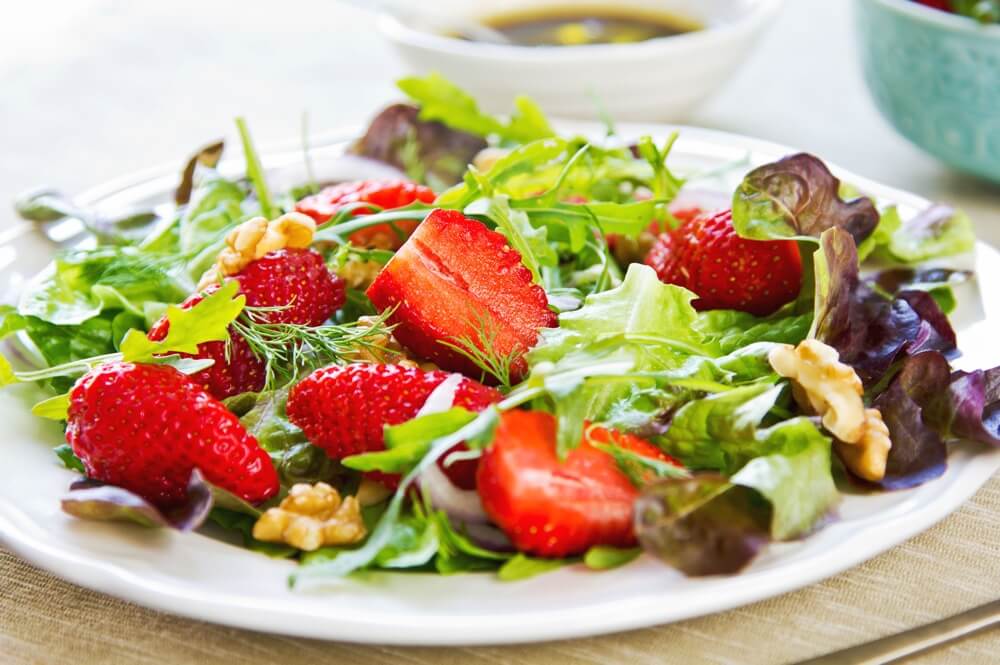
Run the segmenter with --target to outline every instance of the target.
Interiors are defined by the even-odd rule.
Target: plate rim
[[[288,603],[268,607],[272,600],[203,589],[173,588],[162,582],[145,578],[115,561],[83,556],[35,536],[18,522],[34,522],[15,503],[0,496],[0,542],[31,563],[73,583],[159,611],[234,627],[320,639],[374,644],[446,646],[522,643],[591,636],[658,625],[728,610],[805,587],[859,565],[926,530],[965,504],[1000,468],[1000,450],[976,454],[961,470],[963,483],[943,485],[937,501],[851,529],[839,546],[801,560],[726,578],[728,592],[723,599],[702,597],[679,611],[669,600],[637,596],[557,610],[528,611],[517,615],[452,617],[444,632],[431,629],[442,615],[426,614],[393,615],[390,621],[344,609],[317,614],[314,607],[298,610]],[[623,135],[643,133],[662,135],[672,131],[724,147],[775,154],[788,154],[796,150],[781,144],[718,130],[656,123],[621,123],[618,128]],[[78,199],[89,203],[163,177],[172,171],[163,165],[113,179],[82,193]],[[921,196],[862,177],[829,163],[832,171],[864,189],[877,189],[899,202],[919,207],[930,203]],[[1000,252],[977,241],[977,263],[986,260],[1000,264]],[[358,132],[353,128],[326,133],[338,138],[316,149],[342,145]],[[595,123],[561,122],[556,126],[589,134],[600,126]],[[866,547],[847,547],[875,528],[881,532],[876,544]],[[262,150],[265,167],[282,153]]]

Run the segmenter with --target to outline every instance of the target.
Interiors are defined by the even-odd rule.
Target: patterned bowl
[[[1000,182],[1000,25],[983,26],[971,19],[928,8],[909,0],[856,0],[856,14],[865,79],[881,111],[901,134],[928,152],[955,167]]]

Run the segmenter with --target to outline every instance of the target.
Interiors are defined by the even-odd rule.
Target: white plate
[[[293,563],[273,560],[206,536],[79,521],[60,512],[58,499],[75,475],[59,466],[50,448],[62,440],[59,426],[31,417],[26,407],[39,395],[34,387],[20,386],[0,392],[0,418],[4,423],[4,482],[0,484],[0,532],[6,545],[25,558],[72,582],[164,611],[238,627],[326,639],[391,644],[447,645],[520,642],[575,637],[649,626],[721,611],[805,586],[856,565],[921,532],[960,506],[1000,467],[1000,452],[963,444],[953,447],[947,474],[914,490],[868,496],[846,496],[839,510],[841,519],[803,541],[772,546],[741,575],[688,580],[647,556],[618,570],[596,573],[576,566],[517,583],[501,583],[490,575],[373,574],[325,592],[293,593],[286,586]],[[671,162],[686,168],[709,168],[748,156],[753,164],[770,161],[792,150],[772,144],[707,130],[683,128]],[[1000,349],[988,328],[1000,326],[1000,300],[996,295],[984,303],[974,285],[961,288],[955,321],[964,355],[957,364],[964,369],[1000,365]],[[166,200],[175,181],[172,174],[114,183],[83,198],[110,206]],[[923,199],[838,170],[838,174],[885,203],[897,203],[905,220],[928,203]],[[302,178],[299,154],[288,153],[265,160],[274,183]],[[1000,254],[981,244],[977,249],[976,267],[981,283],[999,283]],[[46,259],[37,251],[25,252],[24,245],[12,269],[24,275],[37,270]],[[343,146],[337,143],[313,153],[320,176],[327,176]],[[664,137],[669,127],[624,125],[619,129],[626,137],[646,132]],[[601,134],[593,125],[573,125],[574,129]]]

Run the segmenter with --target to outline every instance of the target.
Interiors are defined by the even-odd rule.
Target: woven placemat
[[[963,508],[922,535],[857,568],[806,589],[721,614],[655,628],[586,639],[517,646],[442,649],[362,646],[285,637],[228,628],[162,614],[66,583],[0,549],[0,662],[87,665],[92,663],[257,664],[353,664],[392,663],[444,665],[659,663],[786,663],[838,649],[944,617],[996,598],[1000,593],[1000,478],[994,478]],[[1000,630],[989,631],[930,653],[914,662],[985,663],[1000,662]]]

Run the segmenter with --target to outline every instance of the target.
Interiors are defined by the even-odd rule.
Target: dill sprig
[[[488,376],[493,377],[505,392],[512,388],[511,373],[513,365],[520,359],[521,354],[517,349],[505,354],[500,354],[496,347],[498,332],[496,324],[485,315],[477,314],[475,337],[464,336],[452,338],[452,341],[439,341],[439,343],[455,351],[467,359],[483,372],[482,379]]]
[[[287,307],[246,307],[232,326],[244,338],[254,355],[265,363],[265,389],[272,389],[294,379],[304,371],[335,362],[345,362],[360,352],[366,351],[377,356],[394,353],[391,349],[382,348],[393,328],[385,323],[391,311],[369,320],[317,326],[269,321],[268,315]],[[231,352],[227,343],[226,354]]]

